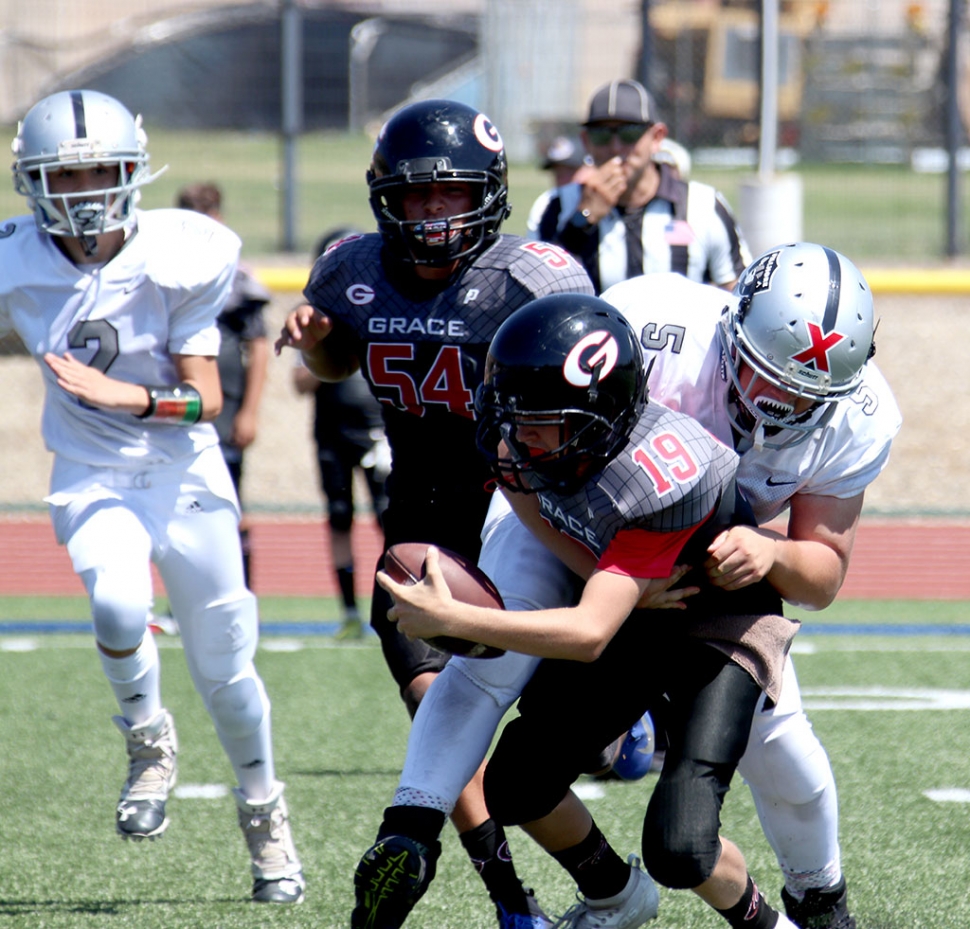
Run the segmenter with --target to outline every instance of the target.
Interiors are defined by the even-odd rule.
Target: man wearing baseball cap
[[[542,170],[552,171],[553,176],[556,187],[562,186],[574,180],[578,169],[586,163],[586,154],[582,142],[577,138],[566,136],[557,136],[550,144],[546,150],[541,166]]]
[[[585,151],[584,144],[578,136],[556,136],[546,149],[544,157],[540,165],[542,170],[550,171],[553,176],[553,186],[539,195],[530,208],[526,224],[528,238],[537,239],[540,222],[552,198],[559,188],[574,182],[581,183],[585,178],[586,174],[593,170],[592,161]]]
[[[582,180],[560,187],[550,198],[533,237],[562,245],[582,261],[599,292],[627,278],[647,273],[673,270],[695,280],[731,289],[743,268],[751,261],[750,251],[723,196],[710,185],[683,179],[661,151],[668,132],[648,91],[635,80],[615,80],[599,88],[592,96],[580,136],[595,166],[584,174]]]

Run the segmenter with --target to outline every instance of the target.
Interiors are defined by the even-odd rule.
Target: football
[[[439,565],[453,597],[462,602],[476,606],[505,609],[500,593],[488,576],[466,557],[437,545],[439,552]],[[414,584],[424,577],[428,543],[400,543],[390,547],[384,558],[384,570],[393,580],[403,584]],[[438,636],[425,640],[433,647],[446,653],[475,658],[495,658],[504,654],[506,650],[451,636]]]

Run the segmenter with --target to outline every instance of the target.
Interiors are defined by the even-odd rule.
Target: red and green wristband
[[[173,387],[161,386],[145,386],[149,396],[149,406],[145,412],[136,417],[140,419],[179,425],[190,425],[196,423],[201,419],[203,412],[202,400],[199,391],[191,385],[184,382]]]

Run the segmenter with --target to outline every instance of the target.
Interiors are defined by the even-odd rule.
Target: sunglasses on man
[[[635,144],[643,135],[651,124],[635,123],[610,127],[602,126],[587,126],[586,131],[589,142],[596,146],[604,146],[610,144],[614,135],[618,137],[621,143],[627,145]]]

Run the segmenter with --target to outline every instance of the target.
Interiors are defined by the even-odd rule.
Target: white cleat
[[[131,727],[123,717],[115,716],[112,720],[125,737],[129,763],[128,777],[122,791],[116,811],[116,827],[122,838],[140,841],[146,838],[153,841],[164,833],[169,823],[164,808],[171,789],[175,786],[177,773],[177,738],[173,720],[168,710],[162,709],[151,721]]]
[[[238,809],[239,824],[244,834],[251,858],[254,881],[252,896],[254,902],[285,904],[298,904],[304,900],[305,882],[290,831],[287,808],[283,795],[284,784],[277,781],[269,797],[261,801],[247,800],[238,787],[233,789]]]
[[[637,929],[656,917],[659,909],[659,892],[649,875],[641,869],[639,860],[634,854],[627,858],[631,868],[631,874],[626,887],[616,896],[596,900],[588,898],[582,899],[572,907],[554,924],[553,929]]]

